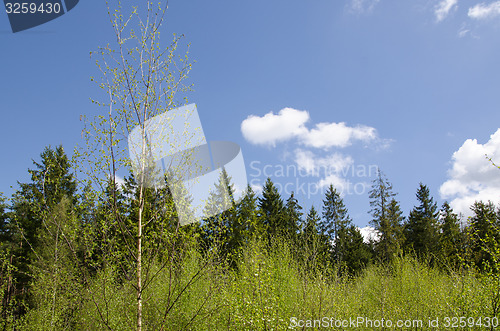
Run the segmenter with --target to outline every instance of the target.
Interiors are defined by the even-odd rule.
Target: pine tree
[[[407,249],[412,250],[416,253],[418,257],[426,257],[430,254],[437,254],[439,247],[438,224],[438,218],[439,212],[437,206],[437,204],[430,195],[428,187],[421,183],[416,194],[417,200],[421,203],[411,211],[407,222],[405,225],[405,245]]]

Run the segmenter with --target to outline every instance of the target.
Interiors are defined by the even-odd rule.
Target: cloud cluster
[[[348,175],[358,178],[369,176],[366,171],[367,167],[361,169],[355,169],[353,158],[337,151],[328,152],[332,149],[346,148],[356,142],[360,142],[376,149],[386,149],[392,141],[385,139],[380,139],[375,128],[363,125],[349,126],[343,122],[325,122],[312,125],[308,128],[307,124],[310,120],[310,114],[306,111],[289,108],[283,108],[277,113],[270,112],[262,116],[249,115],[241,124],[241,131],[245,139],[252,144],[272,147],[281,142],[292,142],[294,146],[292,158],[298,169],[304,172],[312,178],[317,178],[316,187],[322,189],[332,184],[342,192],[351,192],[354,188],[358,191],[366,189],[366,182],[352,183],[347,179]],[[359,170],[362,172],[354,174],[355,170]]]
[[[456,9],[457,7],[458,0],[442,0],[436,5],[434,13],[436,17],[437,22],[439,22],[445,19],[448,15],[452,9]]]
[[[478,4],[473,7],[469,8],[468,12],[468,16],[471,18],[480,20],[482,19],[486,19],[494,17],[500,15],[500,1],[498,1],[488,4],[482,3]]]
[[[490,136],[490,140],[484,144],[479,144],[476,139],[467,139],[464,143],[452,156],[452,166],[448,173],[449,178],[440,188],[440,194],[443,199],[452,199],[450,203],[452,207],[457,213],[461,213],[466,216],[471,216],[470,206],[475,202],[480,200],[485,201],[491,200],[495,203],[500,202],[500,169],[496,168],[492,164],[486,157],[486,155],[498,164],[500,157],[500,128],[494,134]]]
[[[243,135],[246,140],[253,144],[262,145],[275,146],[277,142],[281,142],[293,139],[298,139],[299,144],[309,147],[327,149],[333,147],[338,147],[343,148],[349,146],[356,141],[361,141],[366,143],[377,139],[377,134],[375,129],[371,127],[359,125],[354,127],[347,126],[344,122],[336,123],[317,123],[314,128],[308,129],[305,124],[310,120],[310,116],[308,112],[289,108],[284,108],[277,114],[270,112],[261,117],[252,115],[243,121],[241,125],[241,130]]]
[[[493,1],[495,2],[488,3],[482,2],[468,8],[467,14],[469,18],[477,20],[484,20],[495,17],[500,16],[500,1]],[[437,22],[441,22],[454,10],[458,9],[458,0],[440,0],[434,8],[434,13]],[[470,31],[462,27],[459,32],[459,36],[462,37]]]
[[[500,1],[497,0],[489,3],[485,2],[478,3],[473,6],[468,8],[467,15],[470,19],[477,20],[484,20],[500,16]],[[444,21],[451,13],[457,10],[458,6],[458,0],[432,0],[436,3],[433,7],[433,13],[437,23]],[[379,0],[348,0],[346,6],[347,12],[357,15],[371,13],[376,5],[381,1]],[[463,37],[470,31],[467,29],[461,28],[458,33],[459,37]]]
[[[468,18],[478,21],[480,20],[484,20],[500,16],[500,1],[493,1],[495,2],[488,3],[482,2],[468,8],[467,13]],[[434,8],[434,14],[438,23],[446,19],[452,11],[456,11],[458,7],[458,0],[439,0],[439,1]],[[477,39],[477,36],[473,34],[469,28],[467,23],[463,22],[458,32],[458,37],[462,38],[469,35]]]

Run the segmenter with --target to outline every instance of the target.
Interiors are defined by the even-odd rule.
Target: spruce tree
[[[230,178],[224,168],[220,174],[219,179],[214,188],[210,193],[208,200],[205,207],[205,211],[206,215],[212,215],[205,219],[203,227],[205,234],[206,241],[209,247],[213,247],[217,246],[222,256],[226,258],[241,244],[241,239],[242,230],[236,212],[234,197],[234,188]]]
[[[486,203],[478,200],[471,208],[474,214],[469,220],[469,240],[471,248],[473,254],[472,258],[475,265],[484,270],[486,262],[493,268],[495,265],[495,259],[496,249],[498,246],[498,242],[500,239],[500,210],[496,210],[494,205],[490,200]]]
[[[119,271],[118,279],[130,279],[132,271],[127,259],[134,243],[131,239],[123,234],[128,233],[135,233],[132,225],[133,223],[135,207],[136,183],[133,176],[124,177],[124,183],[120,188],[116,181],[111,178],[108,179],[102,193],[101,191],[99,195],[93,195],[94,191],[87,187],[84,190],[82,197],[84,208],[82,214],[84,221],[85,234],[84,239],[86,262],[89,270],[92,274],[110,265],[116,266]]]
[[[457,265],[459,261],[459,256],[462,251],[463,240],[458,216],[453,211],[449,203],[445,201],[440,211],[440,241],[441,253],[444,259],[453,266]]]
[[[75,326],[71,324],[78,315],[78,309],[82,303],[83,280],[80,270],[80,259],[76,258],[81,250],[81,242],[80,225],[75,213],[71,212],[71,200],[64,196],[59,203],[51,208],[50,214],[44,221],[44,225],[40,230],[38,236],[37,258],[30,266],[30,272],[33,276],[33,281],[30,290],[32,309],[46,318],[41,318],[37,323],[37,329],[71,329]]]
[[[306,217],[302,231],[304,239],[305,242],[308,243],[312,242],[314,237],[318,235],[318,225],[320,221],[320,217],[315,208],[313,204]]]
[[[398,234],[401,230],[400,225],[401,220],[399,206],[396,201],[392,202],[395,195],[392,185],[388,180],[382,171],[378,168],[377,176],[372,182],[372,188],[369,193],[370,203],[371,208],[369,212],[372,216],[371,223],[379,235],[380,239],[375,245],[375,250],[378,257],[382,260],[389,260],[397,249],[397,246],[401,244],[397,241],[401,238]]]
[[[338,191],[331,185],[330,185],[325,195],[325,200],[323,200],[323,219],[320,225],[321,234],[325,236],[333,247],[333,260],[340,264],[343,264],[348,255],[351,254],[351,248],[350,243],[354,234],[350,229],[352,222],[348,214],[348,211]]]
[[[389,203],[386,211],[384,217],[377,222],[377,231],[379,235],[379,239],[375,244],[375,253],[380,260],[385,261],[390,261],[399,251],[403,243],[403,224],[404,218],[399,203],[393,198]]]
[[[0,191],[0,249],[3,250],[11,247],[13,243],[13,225],[10,219],[9,214],[7,210],[8,206],[7,207],[6,199]]]
[[[437,254],[439,249],[438,222],[437,218],[439,214],[437,204],[431,196],[428,187],[421,183],[416,194],[419,205],[415,207],[410,213],[409,217],[404,229],[405,235],[405,245],[408,250],[412,250],[416,253],[418,257],[425,257]]]
[[[317,268],[326,266],[330,258],[331,244],[327,236],[319,232],[319,225],[321,218],[313,204],[307,215],[301,231],[301,245],[303,252],[303,257],[306,270],[313,270]]]
[[[293,191],[290,196],[287,200],[285,206],[284,215],[281,219],[281,223],[280,228],[285,237],[291,240],[291,241],[295,241],[299,230],[300,225],[302,222],[302,208],[295,197]]]
[[[16,309],[15,303],[16,286],[14,277],[15,273],[15,267],[13,264],[14,255],[18,238],[15,237],[15,229],[11,221],[11,215],[7,210],[8,206],[5,198],[1,192],[0,194],[0,292],[0,299],[1,303],[0,312],[0,326],[5,330]]]
[[[281,229],[280,227],[281,223],[281,219],[284,215],[284,211],[285,209],[283,201],[276,187],[269,177],[266,182],[263,188],[262,196],[258,200],[259,212],[259,216],[262,222],[266,228],[269,238],[273,238],[278,235],[280,235]]]
[[[73,233],[79,229],[78,221],[76,213],[77,199],[76,193],[77,187],[72,171],[70,162],[61,145],[54,149],[49,146],[40,154],[41,162],[32,161],[36,168],[27,170],[31,176],[31,182],[25,183],[19,183],[20,188],[13,194],[12,213],[12,221],[15,225],[15,234],[17,241],[13,263],[16,267],[18,272],[15,276],[18,282],[18,291],[26,294],[32,282],[37,280],[40,274],[36,271],[35,260],[39,266],[48,266],[52,261],[43,257],[43,253],[46,249],[46,241],[42,238],[59,235],[60,239],[68,245],[72,255],[71,260],[75,261],[78,248],[69,239]],[[29,306],[34,303],[26,301],[27,297],[22,295],[19,299]],[[60,208],[61,203],[65,204],[64,208]],[[59,231],[53,231],[54,225]]]
[[[234,196],[235,192],[234,184],[232,183],[232,179],[228,174],[224,167],[221,172],[220,181],[221,185],[224,185],[225,190],[227,193],[224,205],[224,210],[221,215],[225,222],[228,232],[228,243],[227,247],[228,257],[232,265],[235,266],[239,255],[239,251],[243,244],[244,240],[243,236],[245,232],[243,220],[237,216],[238,212]]]
[[[254,237],[260,237],[265,233],[265,229],[259,218],[257,216],[258,212],[257,207],[257,198],[253,190],[249,184],[246,189],[246,193],[239,203],[237,207],[237,216],[240,222],[243,226],[243,234],[244,242],[248,242]]]
[[[20,189],[16,191],[13,197],[13,208],[17,223],[26,242],[23,250],[28,256],[37,244],[37,232],[43,225],[44,219],[50,214],[50,210],[60,202],[65,197],[67,198],[71,208],[76,205],[76,182],[72,173],[70,162],[61,145],[54,150],[49,145],[40,155],[42,161],[38,162],[32,161],[36,168],[27,170],[31,176],[31,182],[27,183],[19,183]]]
[[[320,222],[319,227],[320,232],[328,236],[332,243],[337,240],[340,229],[347,227],[350,222],[350,220],[347,209],[344,204],[339,192],[331,185],[330,185],[325,195],[325,199],[323,201],[323,220]]]
[[[341,252],[342,258],[342,265],[345,266],[350,274],[356,274],[369,264],[371,257],[369,246],[363,241],[363,237],[358,228],[353,224],[351,224],[347,227],[340,228],[338,242],[339,248],[338,252]]]
[[[370,212],[373,218],[372,222],[376,229],[381,222],[385,219],[389,205],[392,199],[397,194],[393,192],[392,184],[388,180],[384,173],[378,168],[377,176],[372,182],[372,188],[369,193],[370,203],[371,208]]]

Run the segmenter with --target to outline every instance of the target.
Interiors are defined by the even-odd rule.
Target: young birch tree
[[[91,58],[95,59],[97,67],[100,72],[100,79],[94,79],[105,94],[105,101],[91,100],[104,110],[92,121],[85,120],[85,128],[82,134],[86,141],[86,147],[77,151],[78,162],[86,175],[87,187],[95,187],[97,192],[111,191],[112,216],[124,239],[128,250],[128,256],[134,266],[137,315],[137,331],[143,328],[143,296],[147,274],[144,269],[144,230],[147,225],[158,217],[145,212],[148,186],[147,188],[148,155],[152,147],[146,132],[148,120],[177,107],[187,100],[176,97],[177,93],[187,91],[191,87],[184,84],[192,65],[187,58],[189,44],[184,55],[177,56],[182,36],[175,36],[166,48],[160,46],[160,29],[164,22],[168,4],[147,2],[133,8],[129,14],[124,14],[123,4],[119,1],[113,5],[106,1],[110,21],[116,38],[115,42],[99,48],[97,52],[91,52]],[[141,141],[138,171],[134,173],[137,184],[135,188],[136,212],[133,231],[127,228],[127,224],[117,205],[117,172],[121,170],[130,171],[132,165],[127,148],[127,138],[136,127],[140,127]],[[160,208],[156,213],[165,212]],[[145,10],[144,16],[140,10]]]

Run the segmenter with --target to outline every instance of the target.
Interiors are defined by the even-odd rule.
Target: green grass
[[[442,330],[447,317],[484,318],[494,316],[499,281],[494,276],[480,275],[474,271],[444,272],[421,263],[410,257],[399,258],[389,265],[371,265],[355,278],[334,276],[338,273],[305,270],[295,261],[286,245],[278,244],[268,253],[260,243],[253,243],[244,249],[236,270],[230,270],[214,260],[205,260],[194,250],[179,264],[174,272],[154,266],[149,273],[157,275],[144,293],[144,324],[146,330],[158,330],[163,323],[166,330],[286,330],[293,325],[291,318],[304,321],[331,318],[339,320],[355,320],[359,318],[390,321],[395,324],[397,320],[421,320],[423,327],[417,329],[431,329],[428,321],[438,319]],[[117,284],[112,271],[98,273],[90,286],[82,290],[80,309],[72,315],[73,321],[56,325],[71,325],[71,329],[94,330],[105,330],[107,323],[113,330],[133,330],[135,326],[135,293],[133,287],[134,280]],[[26,316],[23,329],[55,329],[49,324],[43,322],[51,312],[50,302],[39,302],[38,307]],[[365,324],[359,324],[356,330],[373,329]],[[170,305],[169,313],[164,314]],[[404,327],[395,329],[412,329]]]

